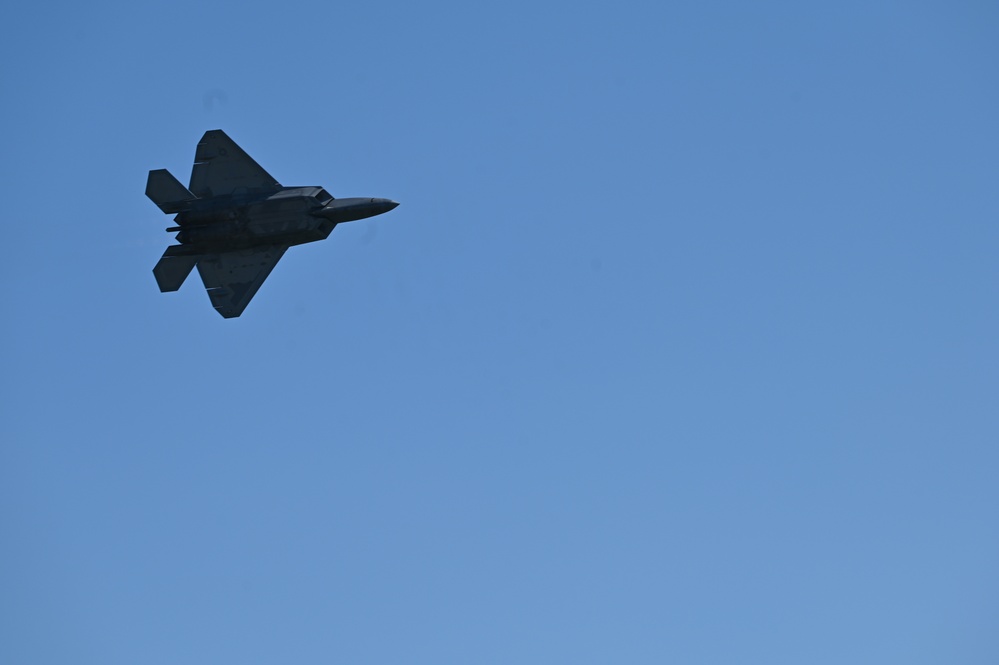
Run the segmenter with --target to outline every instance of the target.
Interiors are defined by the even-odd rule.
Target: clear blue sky
[[[6,10],[0,32],[3,219],[0,492],[0,662],[13,664],[388,663],[470,664],[999,663],[999,120],[999,9],[989,2],[533,2],[488,3],[24,3]],[[339,227],[328,241],[290,250],[240,319],[219,318],[195,275],[175,294],[159,294],[150,271],[170,239],[167,218],[143,195],[147,170],[166,167],[186,183],[198,138],[221,127],[284,185],[324,185],[336,196],[380,196],[403,204],[384,217]]]

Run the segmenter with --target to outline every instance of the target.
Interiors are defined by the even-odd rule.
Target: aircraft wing
[[[289,246],[279,245],[205,255],[199,260],[197,267],[213,305],[224,318],[239,317]]]
[[[282,186],[221,130],[212,130],[205,133],[197,148],[189,189],[198,198],[207,198],[232,194],[237,191],[276,191]]]

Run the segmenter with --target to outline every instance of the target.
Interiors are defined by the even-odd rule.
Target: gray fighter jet
[[[283,187],[221,130],[207,131],[198,145],[189,190],[165,169],[150,171],[145,193],[164,213],[175,214],[176,225],[166,229],[177,234],[176,239],[180,244],[168,246],[153,272],[161,292],[177,291],[196,264],[214,308],[225,318],[239,317],[286,250],[292,246],[326,239],[338,223],[368,218],[394,209],[399,203],[383,198],[357,198],[335,199],[322,187]]]

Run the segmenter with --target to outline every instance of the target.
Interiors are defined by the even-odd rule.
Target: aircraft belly
[[[292,217],[276,215],[260,218],[255,218],[248,222],[246,227],[248,232],[255,236],[265,236],[293,234],[309,230],[312,225],[310,219],[297,216]]]

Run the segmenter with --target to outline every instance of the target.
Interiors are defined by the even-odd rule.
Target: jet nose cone
[[[399,204],[398,202],[385,198],[375,198],[370,200],[372,205],[377,211],[377,214],[382,214],[396,208]]]
[[[374,210],[376,215],[380,215],[389,211],[390,210],[394,210],[400,205],[391,199],[371,199],[371,209]]]

